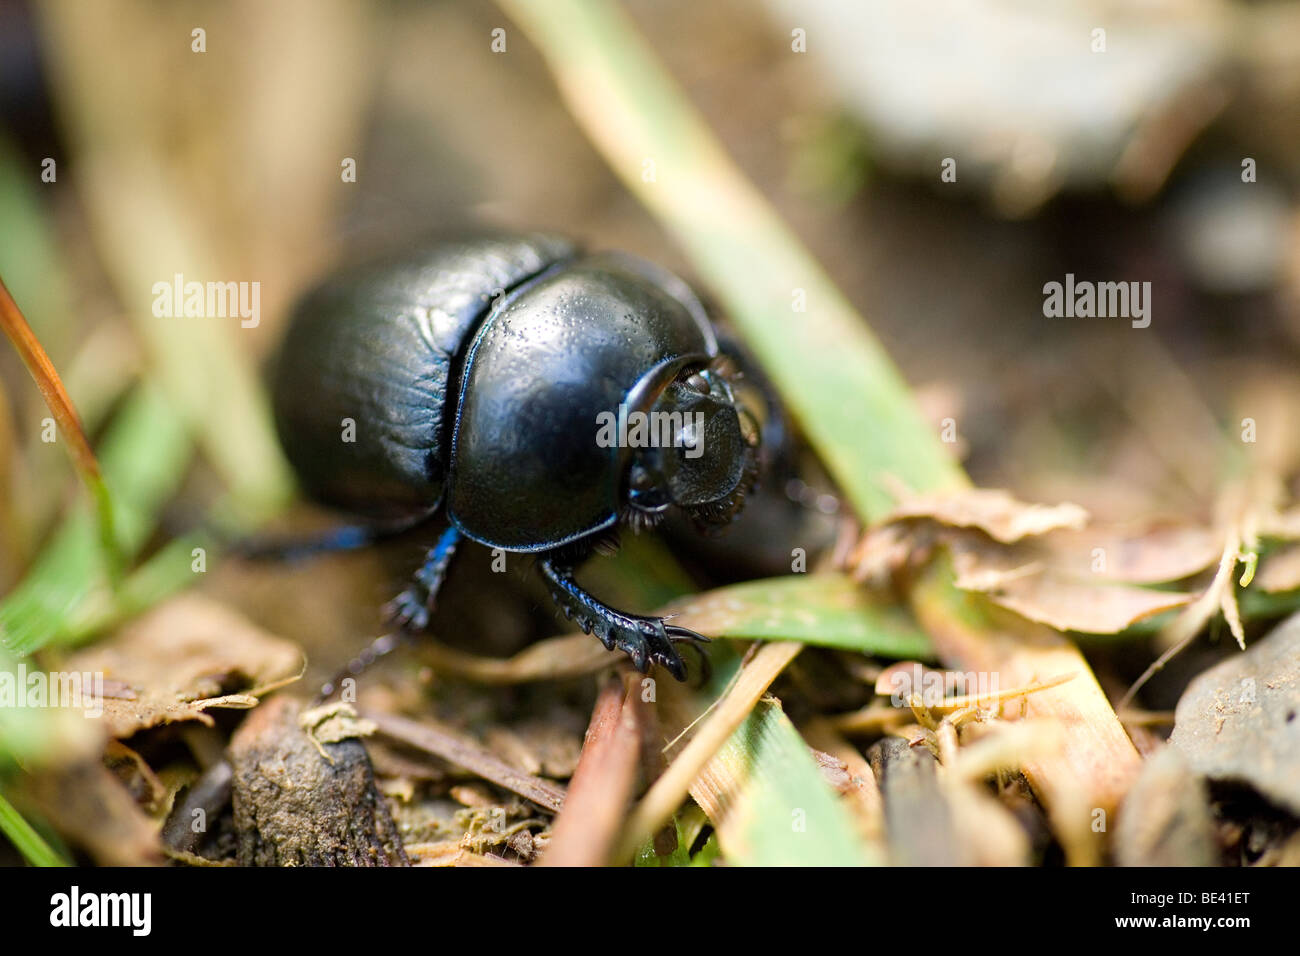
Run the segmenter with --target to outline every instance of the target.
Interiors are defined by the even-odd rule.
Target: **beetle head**
[[[731,382],[726,360],[680,376],[664,389],[646,419],[651,441],[634,452],[628,474],[627,499],[633,523],[653,523],[672,504],[685,510],[703,531],[728,524],[742,508],[745,496],[753,487],[757,476],[758,425],[750,411],[736,399]]]

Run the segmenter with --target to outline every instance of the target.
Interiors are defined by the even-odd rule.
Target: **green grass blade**
[[[114,421],[99,453],[106,483],[116,494],[119,544],[127,557],[137,554],[153,529],[158,511],[179,486],[188,464],[192,447],[173,405],[160,390],[146,382],[138,387]],[[95,523],[88,508],[80,506],[65,521],[19,586],[0,605],[0,645],[19,655],[29,654],[49,643],[66,641],[74,631],[73,621],[82,613],[83,603],[109,584],[108,567]]]
[[[731,864],[755,866],[854,866],[880,864],[879,855],[860,838],[849,812],[825,782],[801,736],[774,699],[762,700],[714,758],[707,773],[691,788],[696,800],[706,804],[711,798],[724,802],[725,810],[717,832],[724,858]]]
[[[678,239],[711,289],[722,301],[836,479],[864,518],[879,519],[893,504],[898,486],[920,491],[962,486],[968,480],[919,410],[899,372],[866,325],[811,256],[729,158],[708,127],[684,98],[617,6],[597,0],[555,0],[541,5],[528,0],[500,0],[501,5],[522,25],[544,55],[572,111],[626,184]]]
[[[932,659],[933,651],[930,640],[905,610],[894,604],[873,599],[864,589],[845,575],[828,573],[766,579],[725,587],[676,602],[670,609],[679,615],[673,621],[713,637],[744,639],[787,640],[901,659]]]
[[[60,867],[69,865],[16,810],[2,794],[0,794],[0,830],[31,865],[44,867]]]

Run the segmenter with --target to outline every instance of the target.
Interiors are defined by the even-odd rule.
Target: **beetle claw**
[[[572,568],[544,558],[538,566],[552,586],[549,590],[555,597],[555,602],[564,614],[573,618],[585,632],[595,634],[606,648],[622,651],[640,673],[646,673],[652,664],[659,664],[680,681],[686,680],[686,668],[673,643],[684,641],[697,645],[709,639],[687,628],[671,625],[661,618],[626,614],[604,605],[578,586],[572,579]]]
[[[664,628],[669,639],[674,642],[689,642],[693,644],[704,643],[711,643],[710,638],[688,628],[670,624],[665,624]]]
[[[639,664],[643,660],[656,663],[662,666],[679,681],[684,681],[686,676],[685,664],[673,646],[671,627],[658,618],[642,618],[637,620],[638,637],[640,641],[639,654],[633,657],[635,663]],[[637,666],[644,673],[646,668]]]
[[[427,627],[429,614],[427,610],[409,590],[401,593],[384,607],[384,615],[395,625],[404,630],[413,631],[422,631]]]
[[[665,626],[671,641],[683,642],[695,650],[700,660],[700,674],[699,687],[707,684],[712,675],[711,660],[703,648],[703,644],[711,643],[709,638],[688,629],[672,625]]]
[[[684,682],[686,678],[686,670],[685,665],[680,656],[674,650],[670,659],[660,654],[656,659],[663,666],[679,681]]]

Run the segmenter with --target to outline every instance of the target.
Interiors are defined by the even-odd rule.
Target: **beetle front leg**
[[[428,626],[429,616],[461,537],[459,530],[452,524],[442,535],[433,549],[429,550],[422,566],[415,574],[410,585],[387,605],[385,609],[387,616],[401,627],[416,630],[423,630]]]
[[[645,673],[652,662],[660,664],[680,681],[685,681],[686,671],[682,659],[672,644],[676,641],[708,642],[708,638],[689,629],[666,623],[662,618],[627,614],[616,610],[601,602],[578,585],[573,576],[574,569],[571,563],[560,561],[553,557],[544,557],[539,562],[539,568],[550,586],[552,597],[558,608],[586,633],[593,633],[607,648],[620,650],[627,654],[638,671]]]

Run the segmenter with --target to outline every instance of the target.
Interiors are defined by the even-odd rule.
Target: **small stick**
[[[638,691],[639,684],[624,677],[612,676],[602,687],[595,706],[579,760],[569,785],[567,799],[553,826],[550,842],[538,865],[545,866],[599,866],[607,862],[636,782],[641,747],[640,743],[643,708]]]
[[[687,795],[691,785],[704,767],[743,722],[775,679],[804,647],[798,642],[777,642],[764,645],[740,673],[729,693],[720,700],[710,716],[701,724],[693,737],[628,817],[614,860],[620,862],[630,859],[645,840],[668,820]]]
[[[56,369],[1,278],[0,280],[0,327],[10,339],[42,395],[46,404],[68,443],[73,462],[83,482],[94,498],[102,545],[105,549],[110,576],[116,577],[121,572],[121,558],[117,544],[111,498],[102,476],[96,456],[90,446],[75,406],[67,392]]]
[[[515,793],[552,812],[559,812],[565,802],[566,792],[560,785],[512,767],[471,739],[458,732],[427,719],[418,722],[390,714],[367,712],[361,715],[372,721],[381,733],[391,739],[439,757]]]

